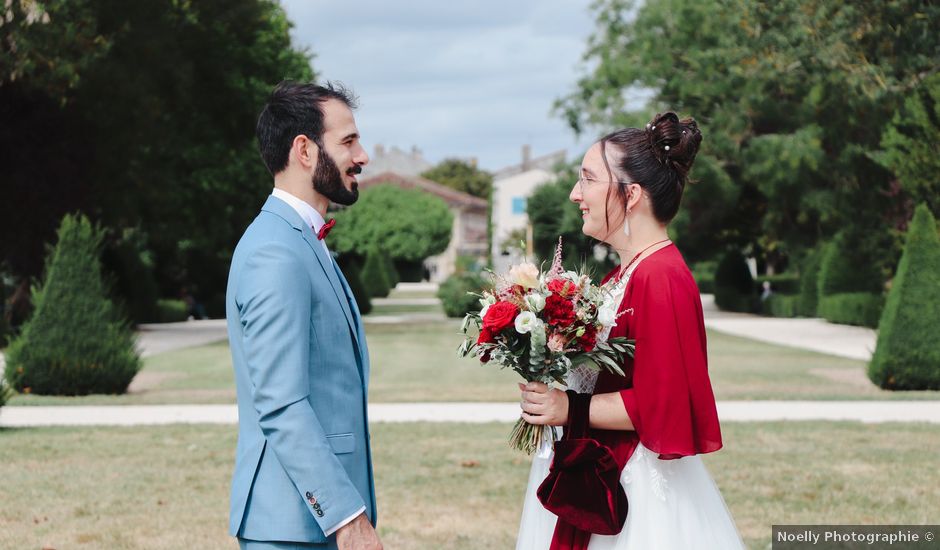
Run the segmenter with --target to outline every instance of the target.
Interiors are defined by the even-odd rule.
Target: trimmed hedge
[[[819,283],[818,281],[824,247],[820,247],[808,254],[804,260],[801,269],[799,296],[799,311],[801,315],[809,317],[816,317],[817,313],[819,293]]]
[[[470,292],[481,293],[487,286],[486,280],[478,274],[466,272],[449,276],[439,287],[437,295],[441,302],[446,315],[450,317],[462,317],[471,311],[479,310],[480,306],[479,298],[468,293]]]
[[[696,282],[700,293],[709,294],[714,294],[714,286],[715,272],[717,267],[717,263],[713,261],[705,261],[694,264],[691,270],[693,277]]]
[[[135,348],[134,334],[118,314],[103,280],[101,262],[99,258],[102,234],[85,216],[64,216],[58,232],[58,241],[47,260],[44,283],[33,293],[34,313],[24,325],[21,333],[10,345],[6,353],[6,379],[15,390],[26,393],[61,395],[84,395],[92,393],[124,393],[142,364]]]
[[[755,283],[743,255],[737,251],[728,251],[719,263],[715,274],[714,285],[715,303],[721,310],[741,312],[752,312],[757,310],[758,304],[757,295],[755,291]]]
[[[762,302],[762,312],[766,315],[774,317],[791,318],[800,316],[800,295],[794,295],[776,294],[776,292]]]
[[[777,294],[794,295],[800,293],[800,277],[792,273],[784,273],[770,276],[765,275],[757,277],[757,291],[761,292],[763,282],[769,281],[773,292]]]
[[[879,387],[895,390],[940,390],[940,346],[937,342],[937,333],[940,328],[940,240],[937,233],[936,222],[927,206],[923,204],[918,206],[909,228],[903,253],[880,321],[877,345],[867,375]]]
[[[884,297],[880,294],[857,292],[855,293],[842,293],[820,297],[818,305],[818,315],[830,322],[835,323],[869,327],[873,328],[877,327],[884,305]]]
[[[158,321],[162,323],[180,322],[188,320],[188,309],[186,304],[183,300],[175,299],[159,299],[157,302],[157,311]]]

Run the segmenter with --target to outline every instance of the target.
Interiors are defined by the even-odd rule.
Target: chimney
[[[381,158],[385,156],[385,150],[384,145],[380,144],[376,144],[374,148],[374,154],[375,158]]]
[[[413,145],[411,151],[411,155],[412,159],[417,160],[421,160],[422,158],[422,153],[420,149],[415,145]]]
[[[528,143],[522,146],[522,158],[521,169],[523,172],[529,170],[531,166],[531,147]]]

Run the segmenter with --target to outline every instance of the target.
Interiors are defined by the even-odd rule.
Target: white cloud
[[[579,71],[580,60],[593,25],[587,0],[531,0],[448,3],[427,0],[396,2],[373,0],[342,2],[319,0],[281,0],[295,26],[293,33],[296,44],[310,47],[315,56],[313,66],[323,78],[339,80],[352,87],[361,99],[356,118],[366,145],[381,144],[409,149],[416,144],[433,163],[449,156],[476,157],[483,168],[496,169],[519,161],[521,145],[531,143],[535,155],[566,148],[570,157],[581,154],[591,140],[586,138],[578,141],[557,115],[550,112],[554,100],[572,91]]]

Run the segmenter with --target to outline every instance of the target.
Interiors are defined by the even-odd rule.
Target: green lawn
[[[0,509],[0,548],[85,548],[93,549],[236,548],[227,536],[228,486],[235,445],[234,426],[174,426],[119,428],[56,428],[0,430]],[[768,548],[771,524],[923,524],[936,522],[935,511],[940,509],[940,475],[932,449],[940,448],[940,430],[927,424],[793,423],[728,423],[723,428],[725,449],[704,457],[750,549]],[[377,481],[380,534],[388,548],[439,549],[511,548],[517,530],[524,486],[527,481],[528,459],[505,445],[510,425],[418,424],[376,424],[372,430]]]
[[[374,402],[446,401],[516,401],[518,396],[513,373],[470,359],[456,358],[455,351],[460,339],[458,320],[448,319],[435,322],[395,324],[368,324],[366,328],[371,359],[370,399]],[[940,399],[940,392],[889,392],[880,390],[867,380],[864,362],[768,344],[709,331],[710,374],[718,400],[806,399],[811,400]],[[12,405],[205,403],[234,403],[233,378],[228,346],[222,343],[166,353],[148,358],[129,395],[72,398],[20,395],[9,401]]]
[[[439,313],[443,316],[443,307],[439,304],[380,304],[374,305],[367,317],[372,317],[386,315],[398,315],[412,313]]]

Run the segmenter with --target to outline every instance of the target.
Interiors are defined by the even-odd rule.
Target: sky
[[[353,89],[360,99],[356,118],[364,146],[370,154],[376,144],[408,150],[416,145],[432,164],[451,157],[475,158],[481,168],[493,171],[520,162],[522,144],[531,144],[533,157],[565,149],[569,160],[582,154],[591,143],[590,135],[578,139],[552,110],[553,101],[573,91],[577,80],[585,70],[581,59],[594,25],[588,0],[486,0],[471,2],[361,0],[281,0],[294,26],[292,33],[295,45],[308,48],[314,54],[313,65],[320,79],[339,80]]]

